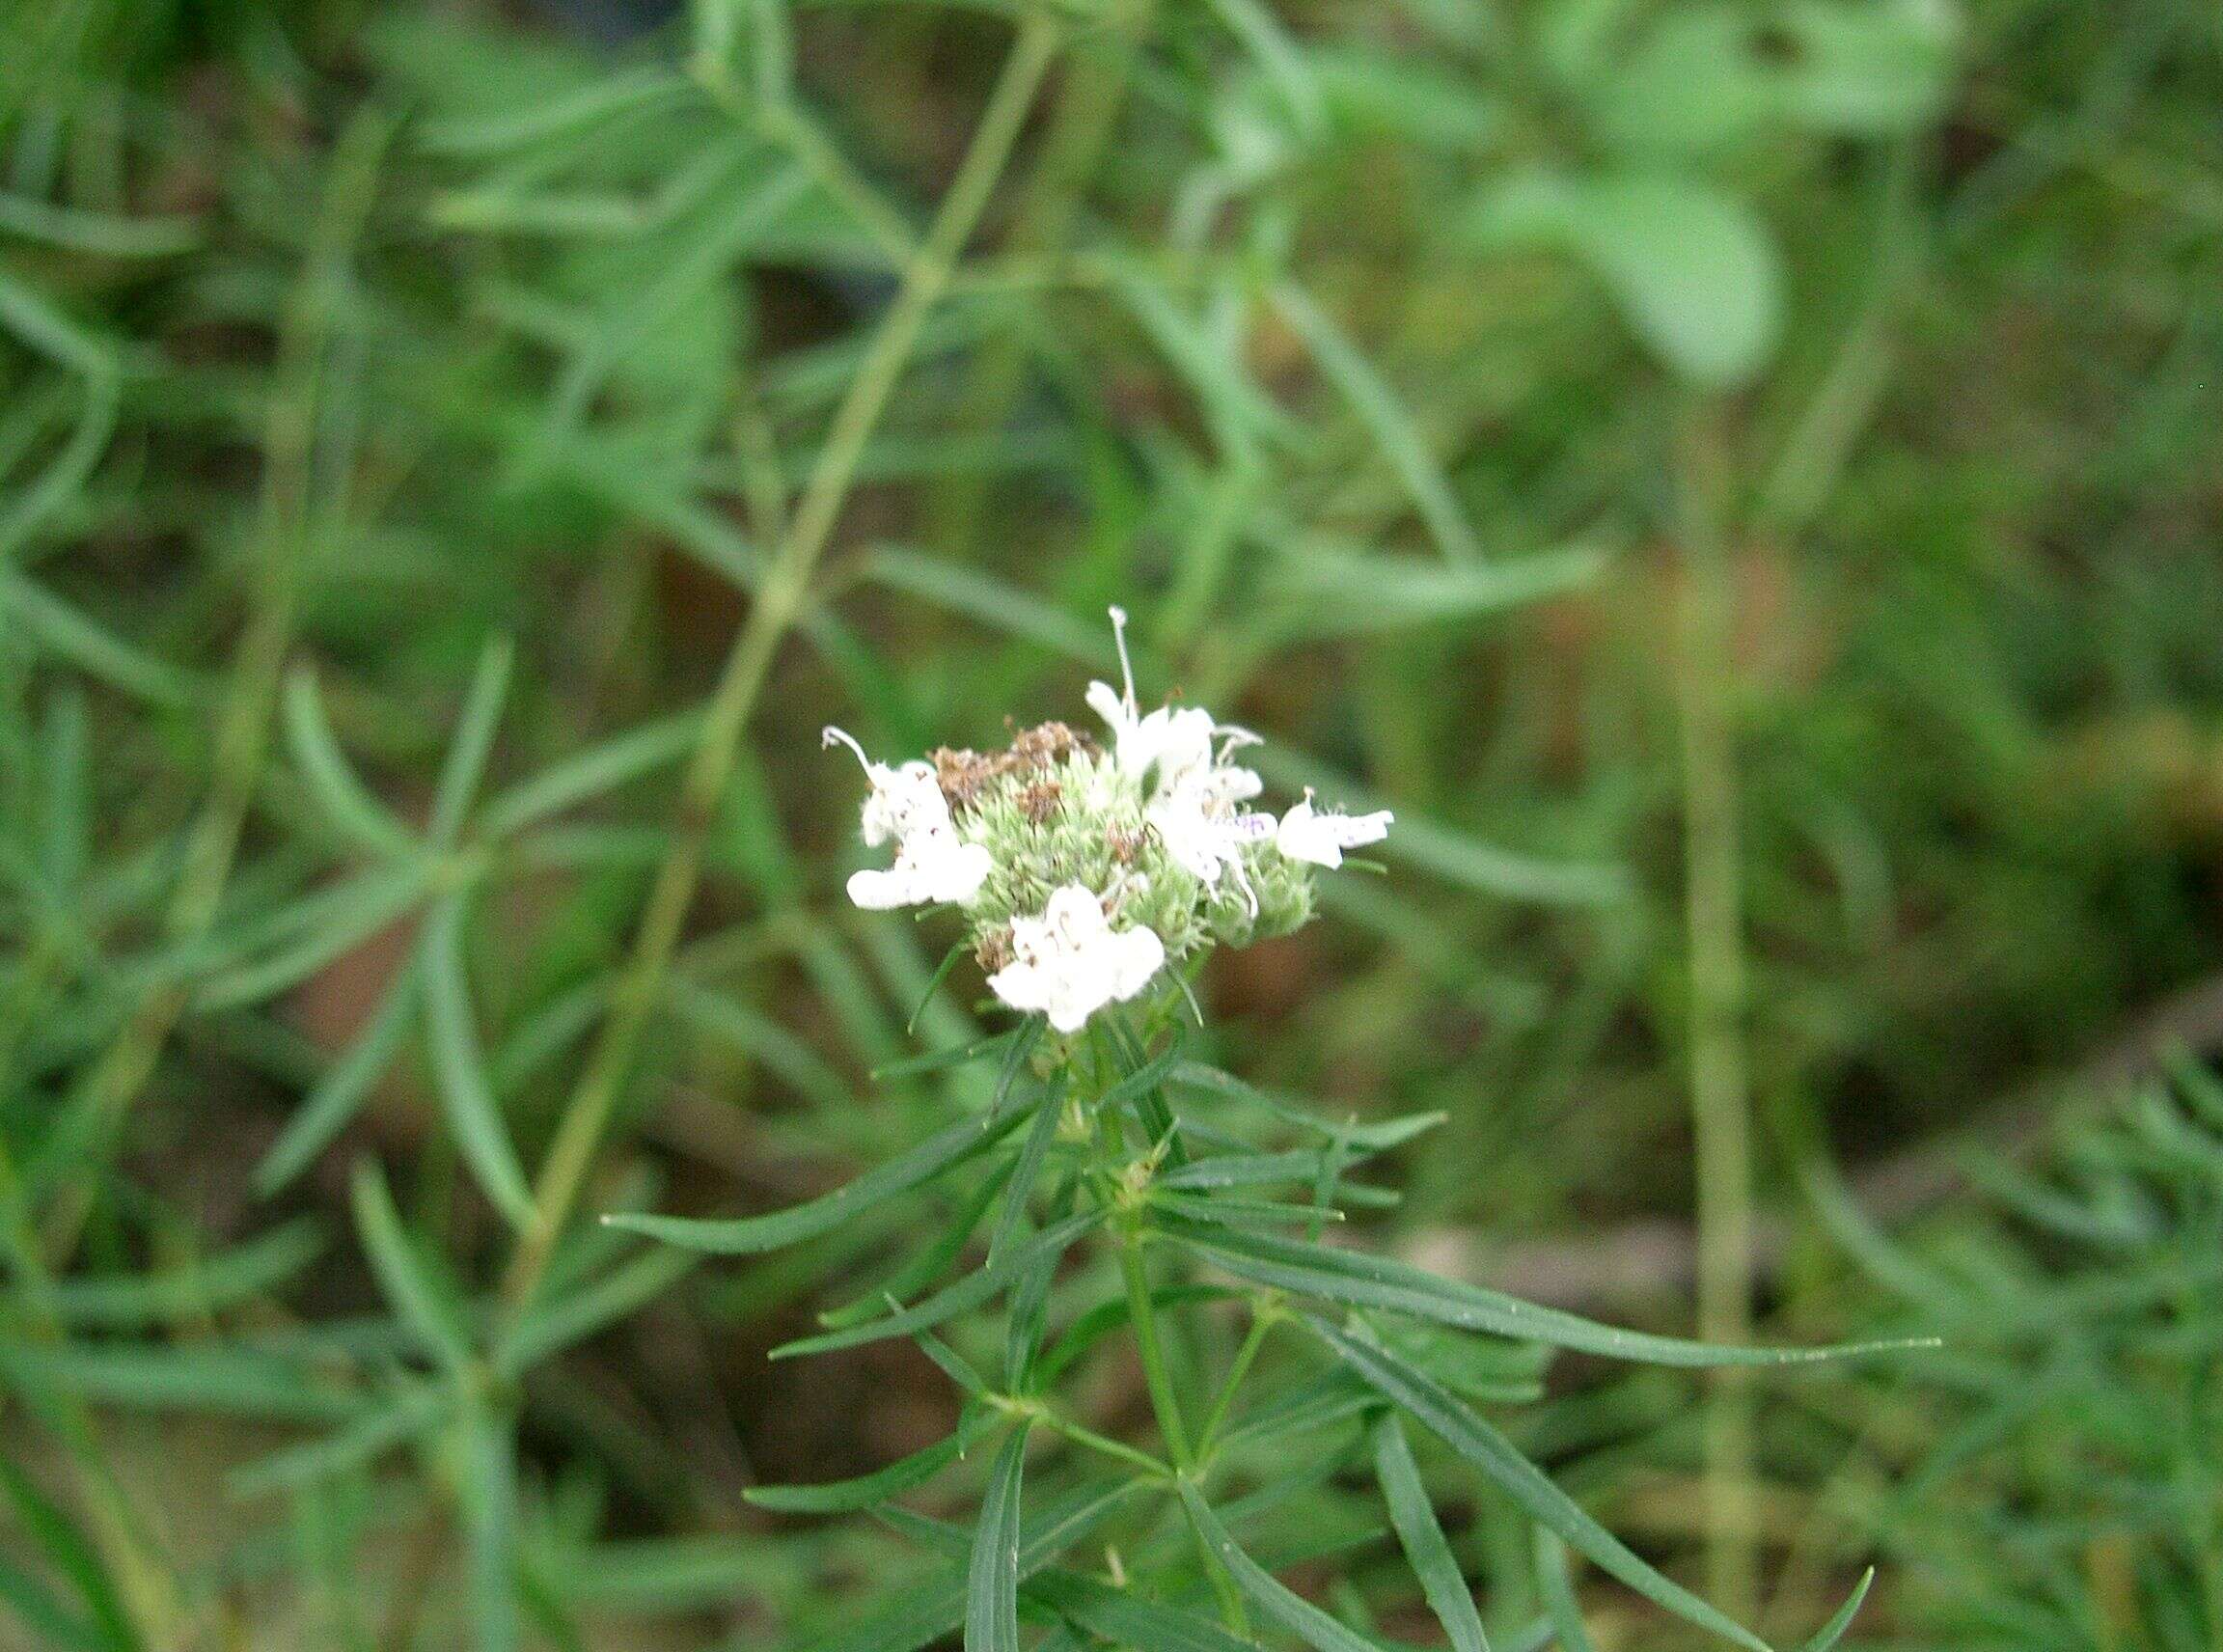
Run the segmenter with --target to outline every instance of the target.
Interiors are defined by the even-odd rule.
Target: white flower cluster
[[[1126,650],[1124,612],[1111,610],[1125,677],[1122,690],[1092,681],[1085,699],[1110,727],[1110,753],[1057,723],[1027,731],[1002,755],[945,751],[893,768],[871,760],[849,734],[829,727],[823,741],[847,745],[863,764],[870,789],[862,812],[865,844],[896,843],[893,865],[852,874],[847,892],[858,906],[873,909],[945,903],[968,910],[992,991],[1014,1009],[1043,1013],[1059,1032],[1076,1032],[1099,1007],[1142,994],[1169,960],[1220,940],[1295,928],[1310,912],[1309,869],[1341,866],[1345,850],[1381,840],[1393,818],[1387,810],[1358,816],[1314,808],[1311,791],[1280,816],[1248,807],[1263,790],[1259,775],[1233,759],[1260,737],[1192,706],[1139,711]]]

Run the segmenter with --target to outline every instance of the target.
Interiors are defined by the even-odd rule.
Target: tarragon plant
[[[623,1214],[609,1221],[697,1251],[746,1254],[802,1241],[941,1177],[959,1184],[942,1238],[776,1359],[908,1336],[964,1394],[953,1433],[876,1473],[839,1483],[755,1489],[757,1503],[805,1515],[871,1510],[949,1557],[947,1576],[820,1646],[913,1649],[961,1629],[967,1652],[1014,1652],[1031,1622],[1055,1644],[1223,1652],[1285,1634],[1324,1652],[1368,1652],[1380,1643],[1276,1577],[1302,1555],[1267,1555],[1246,1533],[1282,1497],[1366,1463],[1428,1605],[1459,1652],[1487,1647],[1483,1620],[1421,1478],[1411,1438],[1431,1435],[1527,1514],[1555,1556],[1562,1542],[1667,1610],[1740,1646],[1767,1651],[1760,1638],[1656,1570],[1584,1512],[1481,1409],[1533,1390],[1542,1353],[1554,1348],[1678,1366],[1771,1364],[1852,1351],[1720,1347],[1615,1329],[1323,1238],[1350,1208],[1394,1198],[1348,1172],[1437,1123],[1436,1115],[1331,1123],[1192,1057],[1193,978],[1212,950],[1293,931],[1313,915],[1314,876],[1390,829],[1387,812],[1354,817],[1299,800],[1277,817],[1254,807],[1262,783],[1236,756],[1258,737],[1192,705],[1139,710],[1130,668],[1123,690],[1094,682],[1086,699],[1109,727],[1101,739],[1056,721],[1019,731],[1004,752],[944,749],[895,767],[875,761],[837,729],[865,768],[864,843],[893,849],[891,866],[855,872],[848,893],[864,908],[953,907],[969,927],[944,968],[972,951],[1013,1026],[918,1064],[995,1063],[988,1104],[836,1192],[785,1211],[727,1222]],[[1108,1434],[1076,1398],[1089,1364],[1116,1359],[1123,1340],[1139,1362],[1156,1437]],[[894,1500],[976,1453],[990,1460],[971,1532],[905,1510]],[[1586,1644],[1571,1609],[1526,1643]],[[1857,1608],[1858,1590],[1810,1645],[1833,1645]],[[1280,1343],[1271,1384],[1257,1377],[1269,1343]]]

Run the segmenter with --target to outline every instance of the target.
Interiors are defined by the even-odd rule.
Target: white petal
[[[1146,926],[1137,925],[1109,937],[1108,945],[1112,949],[1110,979],[1111,997],[1122,1002],[1132,999],[1144,989],[1165,962],[1165,949],[1160,936]]]
[[[1332,867],[1341,866],[1344,849],[1382,840],[1394,817],[1387,810],[1357,817],[1335,812],[1315,812],[1308,796],[1283,814],[1276,833],[1276,847],[1287,858]]]
[[[1028,1012],[1037,1012],[1046,1009],[1048,1001],[1048,983],[1042,970],[1034,964],[1015,962],[988,977],[987,984],[1000,999],[1011,1007]]]
[[[875,845],[892,838],[903,840],[921,832],[951,829],[951,816],[933,766],[915,759],[896,769],[874,763],[867,770],[872,788],[863,808],[863,835],[867,845]]]
[[[854,904],[864,910],[890,910],[917,903],[922,898],[901,867],[890,869],[861,869],[853,873],[847,881],[847,894]]]
[[[932,833],[906,840],[898,862],[911,861],[917,867],[930,900],[960,905],[971,901],[995,867],[992,856],[983,845],[958,840],[952,833]]]

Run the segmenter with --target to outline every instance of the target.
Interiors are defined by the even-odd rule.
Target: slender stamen
[[[1114,628],[1115,642],[1121,664],[1123,679],[1124,702],[1132,714],[1138,710],[1135,678],[1125,637],[1125,629],[1128,618],[1123,608],[1113,605],[1109,608],[1109,614]]]
[[[822,730],[821,742],[823,748],[830,748],[837,744],[845,745],[853,752],[869,777],[873,768],[873,764],[857,740],[845,731],[837,727],[829,725]]]
[[[1239,856],[1229,859],[1226,863],[1246,902],[1249,917],[1254,922],[1260,915],[1260,903]]]

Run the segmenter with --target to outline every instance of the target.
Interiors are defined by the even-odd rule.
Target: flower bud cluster
[[[1099,1007],[1138,997],[1175,965],[1210,949],[1291,932],[1312,916],[1314,867],[1340,866],[1345,850],[1382,840],[1392,820],[1388,811],[1358,816],[1315,809],[1309,792],[1278,817],[1250,806],[1263,789],[1259,777],[1235,759],[1259,737],[1193,706],[1139,710],[1130,668],[1122,690],[1092,682],[1086,700],[1108,725],[1106,743],[1056,722],[1022,730],[1004,752],[942,751],[894,768],[871,760],[846,732],[829,728],[825,743],[846,743],[864,765],[870,789],[862,812],[865,844],[896,843],[893,866],[852,875],[850,898],[864,908],[947,904],[965,910],[991,990],[1013,1008],[1045,1014],[1060,1032],[1077,1032]],[[1112,610],[1125,666],[1124,614]]]

